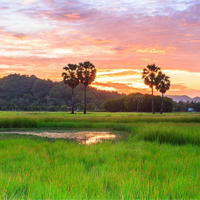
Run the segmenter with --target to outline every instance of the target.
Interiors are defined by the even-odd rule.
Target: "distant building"
[[[194,112],[194,109],[192,108],[188,108],[188,112]]]

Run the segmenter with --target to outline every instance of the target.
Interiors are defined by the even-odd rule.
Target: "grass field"
[[[199,113],[183,113],[157,114],[153,115],[149,113],[89,113],[86,115],[79,113],[72,115],[68,113],[48,113],[4,112],[0,112],[0,131],[28,130],[30,131],[73,130],[108,130],[123,136],[119,139],[91,145],[81,145],[71,140],[42,138],[36,136],[26,135],[20,135],[0,134],[0,199],[162,199],[200,199],[200,115]]]

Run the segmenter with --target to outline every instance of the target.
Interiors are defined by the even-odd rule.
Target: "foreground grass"
[[[83,145],[79,145],[73,142],[61,140],[57,141],[53,140],[41,139],[31,136],[24,136],[13,139],[3,135],[0,141],[0,199],[97,199],[159,199],[163,198],[167,199],[171,198],[175,199],[199,199],[200,177],[199,169],[200,161],[200,147],[190,145],[180,146],[173,146],[169,144],[160,144],[156,142],[151,143],[142,141],[136,143],[134,138],[130,136],[127,141],[106,142],[89,146]]]
[[[186,113],[174,114],[154,115],[147,113],[91,113],[86,115],[80,114],[72,115],[68,113],[19,113],[17,117],[15,112],[2,112],[0,115],[0,131],[19,130],[35,130],[39,131],[46,130],[110,130],[121,134],[123,138],[113,141],[109,141],[89,146],[81,145],[68,140],[40,138],[35,136],[31,136],[0,134],[0,199],[162,199],[200,199],[200,194],[199,190],[200,186],[200,173],[199,169],[200,163],[200,114],[196,113]]]

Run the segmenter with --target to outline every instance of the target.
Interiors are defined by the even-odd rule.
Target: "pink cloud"
[[[141,69],[154,62],[163,69],[175,69],[199,72],[200,60],[199,61],[200,50],[199,41],[200,14],[199,16],[200,4],[196,1],[184,3],[185,9],[176,9],[171,6],[165,7],[164,2],[158,1],[156,3],[149,2],[146,10],[138,9],[134,6],[128,6],[124,3],[114,7],[108,5],[114,4],[111,2],[104,6],[96,6],[89,2],[76,0],[69,2],[64,1],[45,0],[43,2],[45,6],[40,6],[35,2],[33,7],[24,8],[19,10],[16,16],[21,15],[29,19],[31,24],[36,23],[41,27],[48,24],[48,28],[42,31],[38,30],[29,33],[27,29],[21,30],[16,29],[15,31],[4,22],[5,27],[1,27],[0,34],[0,43],[3,48],[1,53],[0,64],[10,66],[11,71],[15,69],[22,73],[34,73],[40,77],[45,77],[47,73],[44,70],[51,71],[52,78],[59,78],[63,66],[69,63],[78,63],[89,59],[99,69]],[[124,85],[109,83],[110,87],[117,88],[121,91],[128,91],[135,88]],[[127,73],[123,72],[108,75],[108,79],[115,76],[117,78],[121,76],[126,77]],[[12,67],[16,64],[24,66],[24,70]],[[183,92],[190,92],[185,88],[177,87]],[[152,12],[148,12],[150,7],[152,7]],[[7,69],[2,69],[5,74]],[[29,67],[35,65],[34,69]],[[30,71],[27,71],[28,65]],[[11,17],[14,18],[16,13]]]
[[[22,40],[28,38],[29,36],[24,34],[18,33],[11,33],[0,29],[0,34],[3,34],[4,36],[13,37],[13,38]]]
[[[73,13],[71,14],[67,14],[65,15],[66,17],[76,19],[80,19],[81,18],[77,13]]]

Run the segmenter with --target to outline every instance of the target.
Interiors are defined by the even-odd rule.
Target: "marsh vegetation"
[[[168,199],[199,199],[200,175],[199,171],[200,159],[200,114],[196,113],[166,114],[161,115],[144,113],[94,113],[70,115],[69,113],[25,113],[7,112],[0,112],[0,125],[1,129],[0,140],[0,199],[96,199],[159,199],[163,198]],[[123,137],[118,137],[114,140],[109,140],[88,146],[69,139],[41,137],[31,135],[5,134],[11,131],[32,131],[41,132],[55,130],[61,133],[64,131],[107,131]]]

